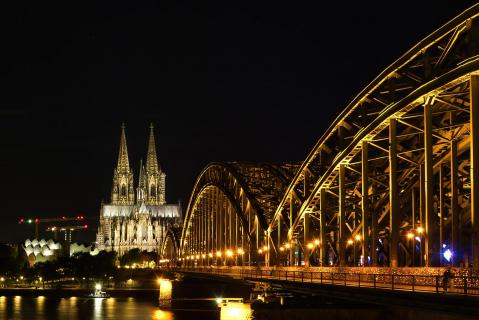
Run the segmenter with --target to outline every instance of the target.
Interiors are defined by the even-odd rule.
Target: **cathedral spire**
[[[146,190],[146,203],[149,205],[161,205],[165,203],[165,175],[162,171],[158,163],[156,149],[154,134],[154,128],[153,124],[150,124],[150,133],[149,138],[145,172]]]
[[[117,205],[134,205],[133,173],[130,167],[129,162],[125,130],[125,126],[126,125],[122,124],[121,129],[121,135],[120,144],[117,167],[114,171],[112,194],[112,204]]]
[[[122,123],[121,130],[121,136],[119,154],[118,159],[117,170],[120,172],[129,172],[130,170],[128,154],[126,138],[125,129],[125,125],[126,124]]]
[[[145,200],[146,196],[147,188],[147,180],[145,170],[145,168],[143,164],[143,159],[140,159],[140,163],[139,178],[137,192],[137,203],[141,203]]]
[[[154,127],[152,123],[150,125],[150,133],[148,147],[146,163],[146,169],[148,173],[156,173],[160,171],[158,165],[157,155],[156,150],[154,134]]]

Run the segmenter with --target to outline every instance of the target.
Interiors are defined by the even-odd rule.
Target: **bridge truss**
[[[301,165],[284,165],[225,163],[213,163],[205,168],[196,182],[187,210],[180,242],[178,260],[189,265],[248,264],[303,266],[438,266],[450,263],[457,266],[472,264],[479,269],[479,93],[479,5],[475,5],[447,23],[420,42],[387,68],[354,98],[322,136]]]

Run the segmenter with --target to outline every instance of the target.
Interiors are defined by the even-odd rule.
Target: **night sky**
[[[198,7],[174,1],[130,1],[126,5],[116,1],[67,1],[50,4],[47,0],[28,3],[13,1],[15,7],[0,4],[1,37],[0,108],[0,184],[1,206],[0,242],[20,241],[33,234],[33,229],[16,224],[19,217],[48,217],[83,214],[89,218],[90,229],[78,239],[93,242],[101,200],[109,201],[114,167],[117,161],[121,123],[125,121],[130,160],[137,180],[140,157],[145,158],[150,121],[155,125],[159,161],[167,176],[167,199],[171,204],[181,200],[185,209],[195,178],[205,165],[213,161],[302,161],[324,131],[350,100],[380,72],[416,43],[472,4],[472,1],[437,1],[421,4],[417,1],[352,2],[298,1],[263,3],[259,1],[217,5],[197,0]]]

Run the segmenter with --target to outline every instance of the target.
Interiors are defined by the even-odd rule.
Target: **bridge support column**
[[[277,264],[280,265],[281,265],[283,251],[280,250],[281,247],[282,249],[281,238],[281,223],[282,217],[281,213],[278,217],[277,222],[277,249],[278,247],[277,254]]]
[[[390,119],[389,132],[389,167],[390,173],[389,178],[389,194],[390,228],[389,251],[390,267],[398,267],[398,256],[399,234],[399,197],[397,187],[397,137],[396,139],[397,131],[397,123],[396,119]]]
[[[437,247],[435,233],[435,216],[433,201],[434,201],[433,186],[434,182],[433,171],[433,167],[432,150],[433,146],[432,131],[432,105],[428,98],[424,106],[424,161],[425,177],[424,181],[425,191],[425,244],[426,266],[437,266],[437,258],[439,253]]]
[[[310,238],[310,215],[307,211],[306,213],[305,211],[303,220],[304,224],[304,241],[303,245],[304,251],[304,266],[309,268],[310,264],[309,262],[310,258],[310,253],[311,249],[308,247],[311,239]]]
[[[471,186],[471,212],[472,234],[472,244],[471,248],[472,252],[472,259],[474,270],[479,270],[479,164],[478,166],[479,160],[479,76],[473,75],[470,80],[470,133],[471,137],[470,142]]]
[[[264,242],[267,249],[266,248],[265,257],[265,266],[269,267],[270,265],[271,255],[270,238],[270,231],[268,230],[264,232],[265,236],[265,238]]]
[[[323,189],[320,189],[320,251],[319,249],[320,257],[320,262],[322,267],[326,266],[327,265],[326,244],[327,246],[326,239],[326,215],[327,217],[326,210],[327,207],[326,202],[326,189],[321,188]]]
[[[421,163],[419,167],[419,195],[420,209],[419,214],[420,226],[424,231],[425,219],[425,164]],[[419,234],[421,241],[419,244],[420,248],[419,261],[419,266],[425,265],[425,260],[423,248],[425,248],[425,244],[423,240],[425,240],[424,234]]]
[[[289,253],[289,266],[293,266],[295,264],[294,257],[295,247],[293,243],[293,235],[292,230],[293,232],[294,214],[294,196],[295,195],[291,194],[290,199],[290,213],[289,211],[290,228],[288,233]]]
[[[339,233],[338,242],[339,240],[339,266],[346,266],[346,227],[345,223],[346,215],[345,192],[345,169],[343,164],[340,164],[339,169],[339,211],[338,215]]]
[[[362,249],[363,265],[369,265],[368,260],[368,256],[370,256],[375,247],[375,243],[370,243],[369,232],[369,182],[368,177],[369,173],[368,162],[368,145],[367,141],[362,141],[362,152],[361,156],[362,172],[362,197],[361,201],[362,215]],[[372,249],[368,252],[368,246]]]
[[[454,253],[451,259],[453,266],[458,266],[458,262],[460,261],[459,250],[459,221],[458,198],[458,194],[457,175],[458,171],[457,150],[457,142],[452,139],[450,148],[451,148],[450,170],[451,180],[450,184],[451,186],[451,206],[450,213],[452,227],[451,228],[451,251]]]
[[[442,266],[444,262],[443,256],[443,252],[444,230],[444,196],[445,198],[444,191],[444,168],[442,162],[439,166],[439,247],[439,265]]]

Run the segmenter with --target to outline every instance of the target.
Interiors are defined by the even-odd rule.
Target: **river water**
[[[283,319],[294,320],[317,319],[327,320],[360,319],[370,320],[397,319],[405,320],[422,318],[427,319],[434,318],[435,320],[466,319],[465,317],[450,316],[440,313],[406,309],[386,308],[370,305],[356,304],[326,297],[316,297],[302,298],[303,302],[294,301],[290,305],[286,304],[282,307],[252,311],[251,305],[247,303],[231,302],[218,306],[217,299],[242,298],[246,300],[250,297],[252,287],[235,283],[228,283],[203,280],[188,279],[183,281],[172,281],[166,280],[160,281],[156,290],[144,291],[111,291],[113,297],[105,299],[98,299],[86,298],[79,294],[64,292],[39,291],[32,294],[15,296],[15,292],[5,295],[0,294],[0,320],[50,320],[129,319],[140,320],[145,319],[168,320],[276,320]]]

